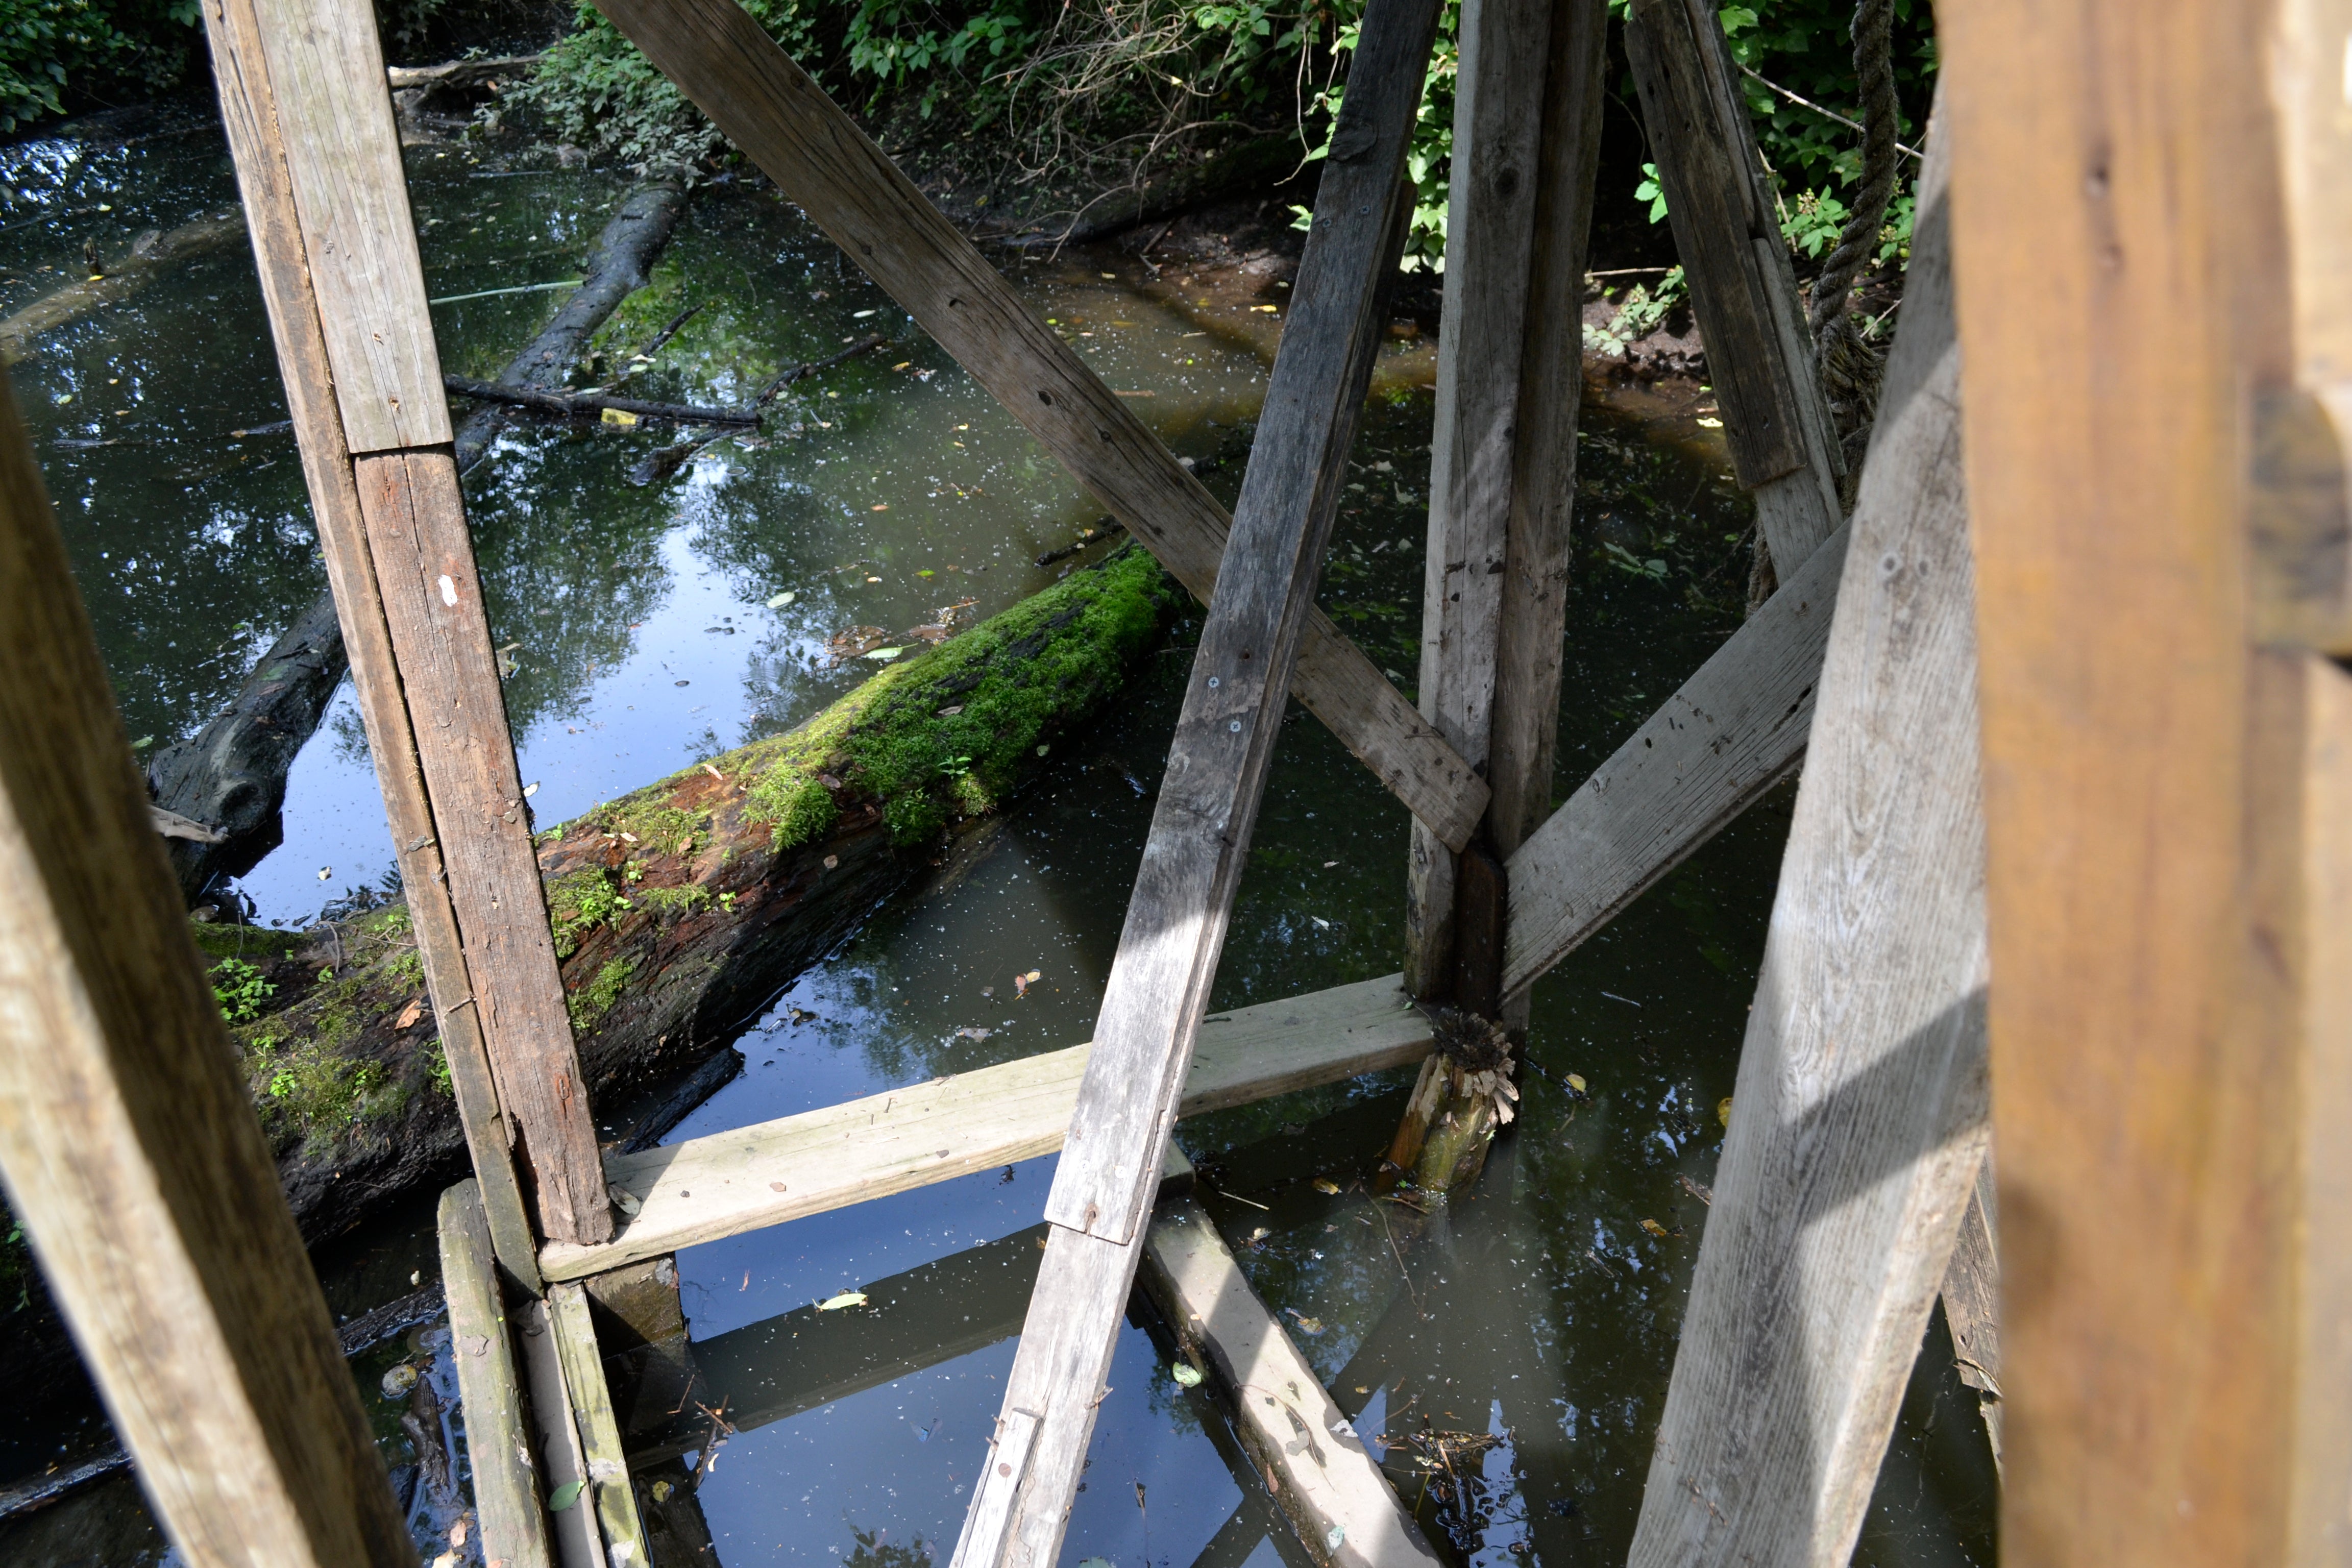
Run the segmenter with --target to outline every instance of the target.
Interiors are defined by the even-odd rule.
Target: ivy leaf
[[[584,1482],[576,1479],[561,1486],[550,1494],[548,1505],[551,1512],[561,1512],[569,1510],[578,1502],[584,1489]]]

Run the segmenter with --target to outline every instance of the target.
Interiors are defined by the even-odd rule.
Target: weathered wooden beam
[[[545,1299],[548,1321],[589,1479],[577,1506],[584,1510],[593,1506],[608,1562],[619,1565],[649,1562],[646,1532],[640,1518],[584,1289],[578,1281],[552,1283]]]
[[[1630,1560],[1636,1568],[1821,1568],[1850,1559],[1986,1143],[1984,860],[1974,692],[1974,627],[1940,136],[1933,136],[1900,332],[1854,515],[1808,752],[1736,1086],[1733,1110]]]
[[[1626,47],[1679,254],[1683,260],[1738,482],[1756,500],[1759,530],[1782,576],[1810,557],[1843,520],[1838,484],[1845,467],[1813,366],[1813,353],[1793,274],[1714,0],[1635,0],[1627,16]]]
[[[1542,183],[1542,142],[1553,0],[1465,0],[1460,18],[1444,296],[1433,423],[1419,678],[1420,711],[1474,769],[1486,773],[1489,757],[1507,551],[1515,500],[1522,378],[1503,369],[1520,365],[1529,348],[1531,261]],[[1444,1001],[1454,996],[1457,903],[1474,889],[1460,885],[1454,847],[1416,822],[1409,851],[1405,970],[1407,987],[1418,997]],[[1475,924],[1492,923],[1493,878],[1478,878],[1478,908],[1459,912]],[[1580,393],[1580,325],[1560,324],[1580,340],[1570,371],[1571,406]]]
[[[521,1363],[528,1391],[533,1450],[539,1456],[541,1495],[557,1563],[563,1568],[608,1568],[587,1450],[574,1410],[548,1298],[524,1300],[516,1312]]]
[[[1487,826],[1496,854],[1507,860],[1550,813],[1564,641],[1578,419],[1582,399],[1582,301],[1605,88],[1607,7],[1603,0],[1557,0],[1552,10],[1536,169],[1536,200],[1517,406],[1486,775],[1491,792]]]
[[[1802,757],[1849,537],[1843,526],[1613,754],[1527,841],[1507,863],[1509,898],[1503,985],[1506,996],[1518,994],[1730,822],[1787,773]]]
[[[974,247],[733,0],[600,0],[600,7],[845,254],[905,309],[1200,600],[1210,600],[1232,521],[1150,429],[1010,288]],[[1486,785],[1320,611],[1310,608],[1292,685],[1298,699],[1449,846],[1465,843],[1486,802]]]
[[[665,1253],[1053,1152],[1063,1145],[1092,1047],[1078,1046],[635,1154],[608,1156],[607,1180],[635,1208],[606,1245],[548,1244],[539,1263],[550,1279],[582,1278]],[[1198,1114],[1421,1060],[1431,1050],[1431,1027],[1391,975],[1204,1019],[1177,1114]]]
[[[415,1563],[410,1543],[205,979],[32,452],[11,395],[0,388],[0,1176],[163,1528],[181,1554],[201,1568],[266,1563],[307,1568]]]
[[[1365,13],[1346,100],[1337,121],[1280,348],[1236,510],[1227,563],[1208,609],[1139,874],[1098,1014],[1096,1039],[1045,1212],[1053,1227],[1024,1332],[1010,1373],[996,1445],[978,1480],[955,1560],[959,1568],[1045,1568],[1055,1560],[1085,1458],[1103,1378],[1140,1253],[1142,1222],[1185,1080],[1239,880],[1380,337],[1379,307],[1412,207],[1403,165],[1438,14],[1434,0],[1377,0]]]
[[[501,1262],[527,1285],[536,1285],[531,1205],[541,1234],[593,1242],[609,1232],[593,1129],[550,950],[540,962],[530,943],[548,942],[539,882],[481,881],[530,851],[508,776],[515,769],[454,479],[443,483],[446,447],[404,455],[402,440],[446,442],[449,431],[372,12],[348,0],[262,15],[256,0],[224,0],[204,10],[219,94],[323,552],[456,1091]],[[409,544],[410,591],[379,581],[378,548]],[[535,1177],[528,1200],[514,1172],[518,1143]]]
[[[1435,1568],[1438,1560],[1373,1458],[1295,1344],[1251,1288],[1206,1212],[1189,1196],[1162,1202],[1148,1231],[1140,1284],[1186,1351],[1208,1374],[1243,1446],[1267,1480],[1276,1501],[1318,1568]]]
[[[1976,544],[1992,992],[1990,1014],[2003,1302],[2003,1562],[2023,1568],[2063,1563],[2342,1563],[2347,1549],[2346,1478],[2352,1473],[2352,1236],[2340,1222],[2352,1097],[2352,920],[2347,916],[2352,697],[2341,669],[2306,648],[2262,559],[2264,409],[2340,395],[2347,289],[2326,257],[2345,253],[2342,5],[1971,0],[1937,15],[1953,138],[1955,267],[1967,375],[1966,457]]]
[[[439,1254],[451,1342],[465,1419],[471,1495],[478,1511],[483,1561],[516,1568],[547,1568],[551,1560],[516,1366],[514,1344],[478,1180],[467,1180],[445,1190],[438,1206]]]
[[[1938,1291],[1956,1357],[1956,1372],[1963,1384],[1974,1391],[1997,1473],[2005,1473],[2002,1440],[2000,1340],[1999,1316],[2000,1289],[1996,1205],[1990,1155],[1987,1156],[1975,1183]]]

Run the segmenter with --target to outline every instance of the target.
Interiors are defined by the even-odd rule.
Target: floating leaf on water
[[[772,609],[782,608],[793,603],[796,598],[796,593],[793,591],[782,591],[770,597],[766,602],[766,606]]]
[[[382,1378],[381,1386],[383,1396],[387,1399],[395,1400],[405,1397],[419,1381],[419,1373],[415,1367],[406,1363],[402,1363],[388,1370]]]
[[[853,319],[861,320],[874,317],[877,312],[877,309],[868,309],[853,312]]]
[[[1298,1314],[1293,1310],[1292,1314],[1300,1331],[1311,1337],[1320,1336],[1325,1331],[1325,1325],[1319,1319]]]
[[[1335,1195],[1343,1191],[1339,1184],[1328,1178],[1320,1177],[1315,1179],[1312,1184],[1316,1190],[1328,1195]]]
[[[667,1480],[656,1480],[649,1489],[656,1502],[666,1502],[674,1489],[673,1484]]]
[[[1580,1095],[1587,1092],[1587,1083],[1580,1074],[1570,1073],[1566,1076],[1566,1081],[1570,1089],[1574,1092]]]
[[[984,1040],[995,1032],[992,1028],[975,1026],[962,1026],[953,1031],[953,1037],[971,1040],[975,1042]]]
[[[1179,1385],[1189,1388],[1198,1386],[1202,1381],[1202,1373],[1188,1363],[1181,1362],[1172,1364],[1171,1376]]]
[[[634,426],[640,422],[637,415],[622,409],[608,407],[602,410],[601,416],[602,423],[623,427]]]
[[[1711,417],[1700,417],[1696,422],[1699,427],[1710,429],[1718,429],[1723,427],[1723,422],[1720,418]]]
[[[865,1292],[855,1290],[842,1292],[818,1304],[817,1310],[823,1311],[835,1310],[866,1304],[867,1298]]]
[[[1016,996],[1025,996],[1025,992],[1030,985],[1038,982],[1042,977],[1042,971],[1033,970],[1024,973],[1014,975],[1014,984],[1016,990]]]
[[[1663,1238],[1669,1235],[1664,1226],[1654,1219],[1644,1217],[1639,1223],[1642,1229],[1654,1237]]]
[[[567,1510],[577,1503],[584,1488],[584,1481],[575,1479],[559,1487],[549,1496],[548,1506],[551,1512],[560,1512]]]
[[[1717,1103],[1717,1113],[1719,1123],[1727,1129],[1732,1115],[1733,1097],[1725,1097]]]
[[[872,649],[860,657],[864,658],[879,661],[887,661],[894,658],[907,651],[906,645]]]

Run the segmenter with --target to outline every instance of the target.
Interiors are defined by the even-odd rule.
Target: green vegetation
[[[567,996],[567,1007],[574,1034],[585,1034],[593,1030],[613,1005],[636,970],[635,960],[625,957],[604,963],[592,981]]]
[[[213,991],[225,1022],[237,1024],[257,1016],[265,1001],[276,992],[277,986],[267,979],[262,970],[246,960],[230,957],[220,960],[211,971]]]

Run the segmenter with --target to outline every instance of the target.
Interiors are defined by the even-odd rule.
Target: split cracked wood
[[[610,1233],[593,1133],[555,971],[488,640],[448,449],[384,450],[410,438],[446,443],[449,431],[372,13],[345,0],[264,22],[260,0],[214,0],[204,8],[226,122],[323,552],[461,1112],[502,1264],[535,1286],[533,1230],[513,1163],[518,1151],[531,1163],[540,1232],[585,1242]]]
[[[1091,1047],[1078,1046],[606,1161],[607,1181],[638,1208],[603,1247],[548,1244],[539,1261],[548,1279],[576,1279],[700,1244],[1053,1152],[1063,1146]],[[1391,975],[1204,1019],[1177,1114],[1191,1116],[1420,1061],[1432,1048],[1431,1026]]]
[[[1838,484],[1845,467],[1819,383],[1787,245],[1781,235],[1714,0],[1636,0],[1628,16],[1626,44],[1679,255],[1683,261],[1738,482],[1754,496],[1760,531],[1780,574],[1808,559],[1843,520]]]
[[[449,1317],[450,1353],[455,1364],[466,1425],[471,1495],[478,1510],[483,1561],[516,1568],[550,1568],[550,1549],[532,1464],[511,1331],[478,1181],[466,1181],[446,1188],[439,1201],[437,1223],[442,1279]]]
[[[1983,818],[1977,761],[1974,600],[1959,433],[1959,364],[1950,306],[1944,138],[1932,130],[1904,318],[1860,490],[1808,753],[1739,1067],[1732,1113],[1629,1562],[1635,1568],[1831,1568],[1851,1557],[1988,1138]]]
[[[1251,1288],[1205,1210],[1188,1196],[1164,1201],[1152,1220],[1146,1245],[1142,1286],[1187,1352],[1205,1363],[1242,1444],[1264,1475],[1281,1480],[1274,1497],[1317,1568],[1435,1568],[1439,1562],[1373,1458],[1293,1342]]]
[[[168,1536],[195,1568],[271,1563],[291,1568],[391,1567],[416,1561],[312,1270],[294,1226],[183,912],[80,596],[12,396],[0,388],[0,1177]]]
[[[1377,0],[1366,13],[1348,95],[1338,121],[1235,520],[1226,570],[1212,596],[1133,893],[1099,1011],[1095,1042],[1045,1215],[1054,1224],[1021,1344],[1008,1376],[996,1446],[978,1479],[955,1560],[958,1568],[1046,1568],[1055,1558],[1087,1447],[1104,1374],[1141,1250],[1141,1224],[1207,1002],[1338,500],[1379,339],[1377,310],[1412,206],[1403,162],[1437,17],[1434,0]]]
[[[1210,600],[1233,522],[1202,486],[1062,339],[1022,303],[975,248],[734,0],[599,0],[603,12],[859,267],[897,300],[1197,597]],[[1298,698],[1448,846],[1465,844],[1488,798],[1486,784],[1320,611],[1309,606],[1291,686]]]

